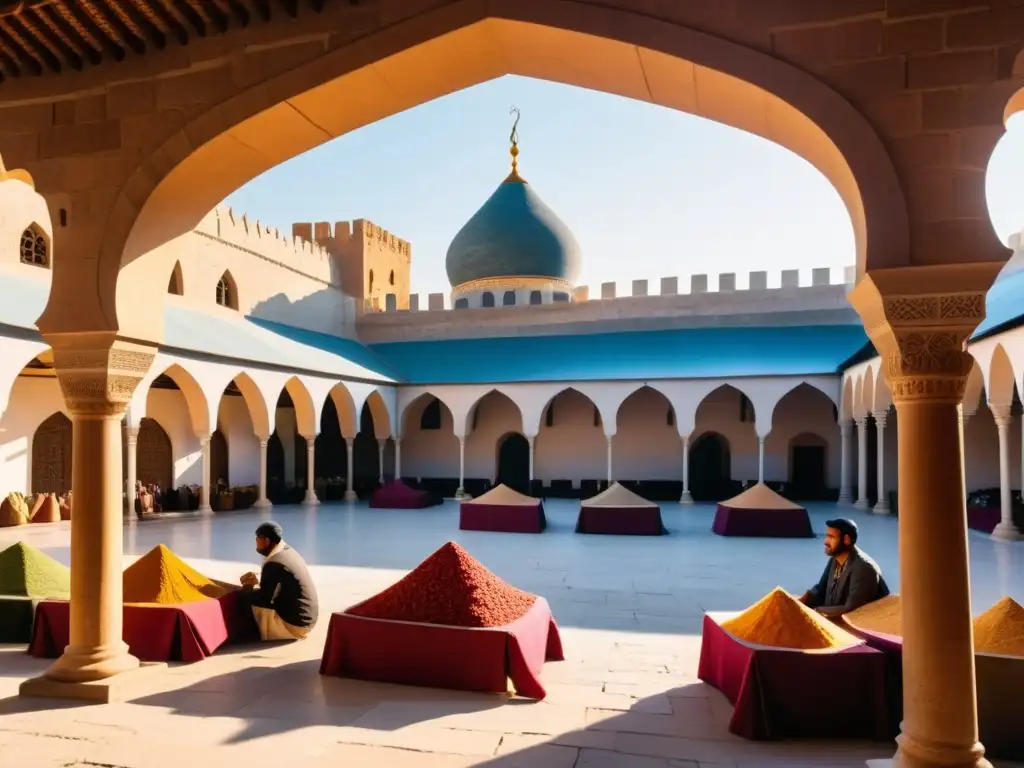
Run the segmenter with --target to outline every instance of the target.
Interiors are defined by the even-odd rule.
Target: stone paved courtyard
[[[821,540],[722,539],[709,533],[713,507],[664,505],[665,522],[673,535],[657,538],[574,535],[575,503],[548,503],[550,529],[543,536],[459,532],[456,503],[421,511],[368,510],[365,506],[278,507],[269,514],[249,511],[208,518],[149,521],[125,528],[126,561],[163,542],[208,575],[233,581],[244,571],[259,569],[252,534],[258,519],[273,517],[312,566],[320,591],[322,621],[307,642],[228,648],[205,662],[160,671],[160,692],[125,703],[94,707],[16,697],[19,682],[42,672],[49,663],[27,657],[19,646],[0,649],[0,763],[36,768],[102,766],[121,768],[205,768],[209,766],[379,766],[389,768],[640,768],[862,766],[867,758],[892,756],[893,745],[872,743],[746,742],[726,731],[731,709],[724,697],[696,680],[702,611],[743,609],[777,584],[796,593],[811,585],[825,564]],[[387,586],[449,539],[455,539],[499,576],[547,598],[561,627],[567,660],[546,665],[542,676],[550,696],[543,702],[323,678],[317,672],[329,615]],[[1024,544],[1008,544],[970,533],[974,606],[976,613],[1007,594],[1024,601]],[[861,545],[881,564],[894,591],[898,589],[895,519],[848,511],[861,524]],[[68,524],[0,530],[0,549],[21,538],[67,563]],[[823,504],[811,510],[816,532],[836,507]]]

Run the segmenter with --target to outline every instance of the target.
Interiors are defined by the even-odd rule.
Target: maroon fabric
[[[987,757],[1003,760],[1024,761],[1024,731],[1021,727],[1021,712],[1024,708],[1024,659],[976,652],[975,659],[977,700],[980,740],[985,747]],[[885,652],[889,661],[887,688],[889,696],[889,708],[894,722],[893,729],[898,731],[899,722],[902,717],[902,637],[857,628],[847,625],[848,629],[864,639],[869,646]]]
[[[230,640],[239,641],[252,639],[255,623],[241,590],[233,590],[220,598],[173,606],[127,604],[123,606],[123,638],[132,654],[143,661],[201,661]],[[43,601],[37,608],[32,637],[28,650],[31,655],[46,658],[57,658],[69,643],[69,603],[62,601]]]
[[[752,645],[739,640],[727,632],[710,616],[705,615],[698,678],[722,692],[735,707],[729,731],[747,739],[768,740],[798,737],[870,738],[887,741],[891,736],[886,687],[886,656],[863,644],[829,653],[812,653]],[[839,696],[833,681],[842,681]]]
[[[1001,509],[997,507],[983,507],[969,506],[967,509],[967,519],[968,527],[972,529],[987,533],[992,533],[992,532],[1001,519]]]
[[[613,507],[581,506],[575,531],[579,533],[626,535],[661,535],[666,533],[662,520],[659,507]]]
[[[424,508],[442,503],[442,499],[427,491],[414,489],[405,484],[402,480],[397,479],[379,488],[372,493],[369,504],[370,508],[413,509]]]
[[[469,501],[460,503],[460,530],[491,531],[522,533],[540,533],[547,527],[542,504],[539,500],[534,506],[518,505],[500,505]]]
[[[803,538],[814,537],[809,516],[805,509],[742,509],[730,507],[723,503],[718,503],[712,529],[713,533],[723,536]]]
[[[336,612],[331,617],[320,669],[322,675],[440,688],[499,693],[507,691],[510,678],[517,695],[541,700],[547,695],[539,677],[544,661],[562,661],[564,657],[557,627],[545,600],[539,597],[530,610],[515,622],[502,627],[478,629],[364,618]]]

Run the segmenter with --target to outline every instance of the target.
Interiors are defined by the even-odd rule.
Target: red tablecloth
[[[214,653],[219,647],[229,641],[241,642],[258,638],[258,632],[248,603],[241,590],[234,590],[219,598],[173,606],[127,604],[123,606],[123,638],[132,654],[143,661],[199,661]],[[38,605],[28,652],[36,657],[57,658],[69,643],[69,606],[68,602],[44,601]]]
[[[661,535],[667,533],[662,521],[659,507],[633,507],[581,506],[575,531],[580,533],[624,535]]]
[[[547,695],[538,677],[544,662],[564,659],[558,630],[546,601],[539,598],[525,615],[511,624],[497,628],[478,629],[364,618],[345,613],[334,613],[331,618],[320,669],[320,674],[410,685],[487,692],[506,692],[510,678],[517,695],[541,700]]]
[[[800,737],[868,738],[887,740],[892,737],[886,692],[886,659],[884,654],[863,644],[832,652],[806,652],[752,645],[739,640],[721,628],[715,618],[705,615],[698,677],[721,691],[735,707],[729,731],[747,739],[766,740]],[[836,681],[843,681],[837,691]]]
[[[546,519],[542,504],[539,500],[536,505],[502,505],[471,502],[467,501],[460,504],[460,529],[465,530],[510,532],[517,533],[540,533],[546,529]]]
[[[809,516],[805,509],[760,509],[732,508],[720,503],[717,507],[712,529],[715,534],[726,536],[798,538],[814,537]]]
[[[1001,509],[998,507],[983,507],[969,506],[967,509],[967,523],[969,528],[986,533],[992,533],[992,532],[1001,519]]]
[[[408,509],[418,509],[441,504],[444,500],[430,492],[409,487],[401,479],[396,479],[374,491],[370,497],[369,506],[373,508]]]
[[[975,654],[977,700],[980,739],[986,750],[986,757],[1014,761],[1024,760],[1024,731],[1021,713],[1024,709],[1024,658],[1011,657],[981,653]],[[845,624],[849,630],[865,640],[869,646],[884,652],[889,660],[887,688],[890,700],[889,708],[897,728],[902,715],[902,637],[858,628]]]

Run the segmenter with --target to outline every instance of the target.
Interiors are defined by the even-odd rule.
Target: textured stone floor
[[[18,684],[48,666],[11,646],[0,651],[0,764],[57,767],[174,768],[237,765],[365,766],[395,768],[528,767],[533,768],[858,767],[868,758],[891,756],[893,745],[869,743],[748,743],[726,732],[730,709],[723,696],[695,680],[702,611],[743,609],[777,584],[796,592],[811,584],[824,566],[821,540],[727,540],[710,534],[711,508],[665,505],[665,521],[673,535],[659,538],[573,535],[575,505],[556,501],[547,506],[552,527],[542,536],[459,532],[454,502],[443,507],[419,511],[372,511],[362,506],[282,507],[268,513],[244,512],[210,518],[150,521],[125,528],[126,561],[163,542],[210,575],[231,580],[258,565],[251,535],[257,520],[271,516],[284,526],[287,540],[307,557],[318,580],[323,614],[341,609],[385,587],[449,539],[456,539],[491,569],[517,586],[546,596],[561,627],[568,660],[545,666],[543,678],[550,695],[544,702],[322,678],[317,673],[327,618],[306,642],[227,649],[206,662],[159,672],[161,692],[116,705],[88,706],[16,698]],[[971,534],[975,610],[981,610],[1006,593],[1024,600],[1024,547]],[[849,512],[861,524],[863,546],[881,565],[897,590],[896,520]],[[0,548],[22,538],[67,562],[67,524],[0,530]],[[811,511],[817,531],[835,507],[825,505]]]

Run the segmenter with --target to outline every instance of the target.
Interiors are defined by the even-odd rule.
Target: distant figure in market
[[[255,532],[257,552],[265,558],[260,576],[250,572],[241,577],[241,584],[247,590],[250,604],[263,641],[304,639],[314,627],[318,618],[318,602],[317,593],[306,563],[296,550],[285,543],[281,526],[274,522],[268,521],[259,525]]]
[[[835,618],[888,595],[889,589],[882,575],[880,567],[865,553],[857,547],[858,529],[856,523],[847,519],[827,520],[824,544],[825,553],[830,559],[818,583],[800,597],[801,602],[828,618]]]

